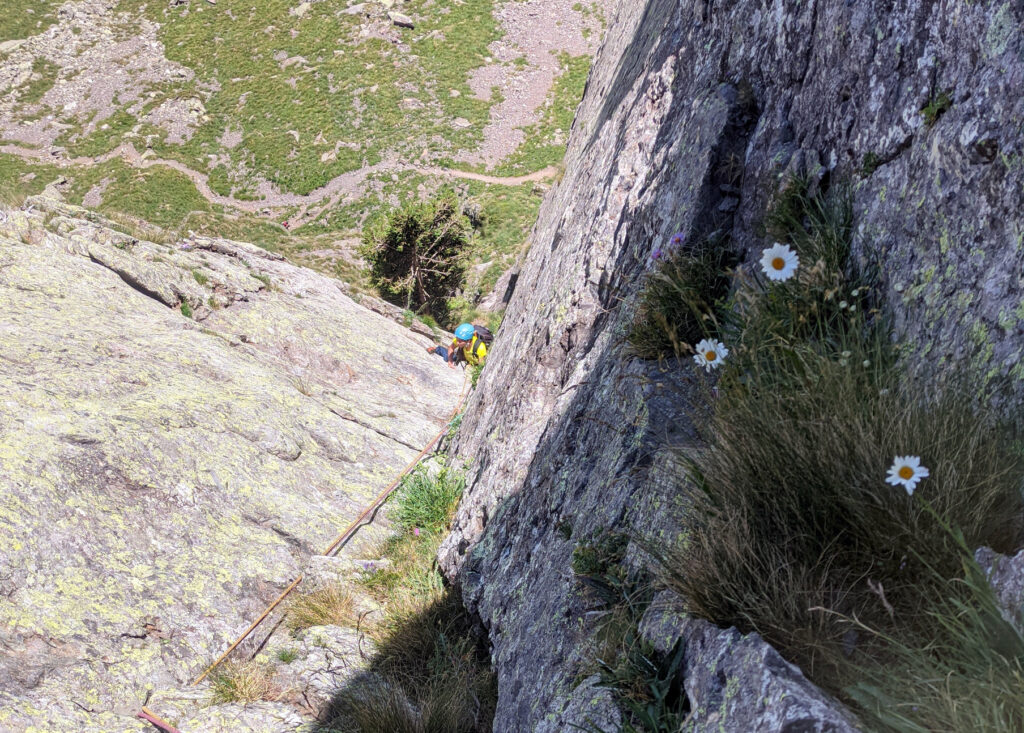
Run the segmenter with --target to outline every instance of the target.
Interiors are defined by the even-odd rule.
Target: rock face
[[[572,547],[604,527],[627,528],[666,543],[674,539],[667,513],[686,500],[666,446],[689,442],[692,365],[661,367],[629,358],[622,345],[652,253],[678,231],[692,242],[720,229],[750,262],[766,244],[757,227],[774,190],[791,173],[819,183],[850,183],[854,201],[857,254],[878,264],[883,298],[902,336],[930,361],[968,359],[1017,386],[1020,379],[1021,284],[1024,195],[1024,44],[1021,33],[1024,10],[1019,3],[905,2],[821,0],[805,3],[685,0],[622,0],[591,74],[570,138],[565,177],[547,197],[500,332],[459,434],[458,452],[476,467],[441,560],[489,631],[499,683],[496,731],[561,731],[596,718],[601,703],[592,685],[574,686],[586,658],[592,616],[569,567]],[[704,670],[687,672],[695,729],[746,730],[752,711],[734,711],[724,718],[700,717]],[[813,717],[789,728],[781,716],[757,730],[826,730],[834,718],[815,703]],[[750,640],[748,657],[763,660],[743,674],[788,675]],[[717,658],[728,670],[742,667],[726,650]],[[763,703],[780,711],[783,691]]]
[[[89,213],[37,198],[30,211],[7,212],[0,226],[0,578],[0,730],[120,731],[149,729],[133,717],[149,693],[184,687],[346,526],[440,428],[458,397],[462,377],[423,351],[428,341],[353,303],[332,280],[293,265],[253,245],[202,239],[166,244],[141,241],[85,219]],[[187,730],[244,730],[239,724],[220,729],[207,724]]]

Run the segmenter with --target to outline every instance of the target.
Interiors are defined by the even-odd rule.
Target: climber
[[[488,346],[493,342],[493,336],[488,328],[467,323],[462,323],[455,329],[453,341],[449,347],[439,346],[426,348],[428,353],[435,353],[445,359],[451,369],[458,363],[463,361],[471,365],[483,365],[486,358]]]

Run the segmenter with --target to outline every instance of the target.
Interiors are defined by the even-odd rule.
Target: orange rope
[[[348,541],[364,520],[378,508],[398,486],[401,481],[433,447],[442,437],[461,408],[466,396],[469,380],[467,374],[459,401],[441,430],[406,466],[394,481],[377,496],[372,504],[363,511],[327,548],[321,555],[329,555],[340,545]],[[286,597],[290,594],[304,577],[300,574],[273,603],[271,603],[243,634],[236,639],[224,653],[198,676],[191,686],[197,685],[212,671],[243,641],[247,638]]]

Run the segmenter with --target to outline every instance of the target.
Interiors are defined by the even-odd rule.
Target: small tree
[[[461,212],[460,202],[454,191],[443,188],[431,201],[408,203],[377,220],[364,230],[361,252],[371,266],[370,279],[386,299],[407,309],[428,313],[442,323],[446,323],[447,301],[463,285],[466,268],[465,258],[470,229],[469,221]]]

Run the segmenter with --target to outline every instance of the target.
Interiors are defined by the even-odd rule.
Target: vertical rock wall
[[[441,559],[449,575],[458,577],[490,634],[501,693],[495,731],[562,730],[594,720],[614,728],[615,714],[604,692],[576,683],[585,666],[593,616],[568,567],[573,546],[602,527],[631,527],[654,536],[671,536],[670,510],[683,498],[663,446],[689,441],[690,365],[665,371],[626,356],[622,344],[653,249],[681,230],[691,241],[715,230],[725,230],[749,260],[767,243],[756,233],[767,199],[789,173],[853,185],[857,253],[879,263],[882,292],[899,330],[931,364],[964,358],[1018,386],[1022,327],[1021,274],[1024,257],[1024,44],[1021,37],[1022,3],[811,1],[622,0],[591,74],[571,135],[565,178],[549,193],[494,349],[460,432],[458,452],[473,461],[474,474]],[[841,729],[842,712],[821,712],[819,693],[805,685],[807,705],[743,719],[742,705],[723,689],[696,691],[692,673],[687,686],[697,708],[691,726],[771,731],[802,720],[811,730]],[[759,672],[748,667],[742,687],[752,706],[764,691],[743,685]],[[690,664],[706,658],[695,647]]]

